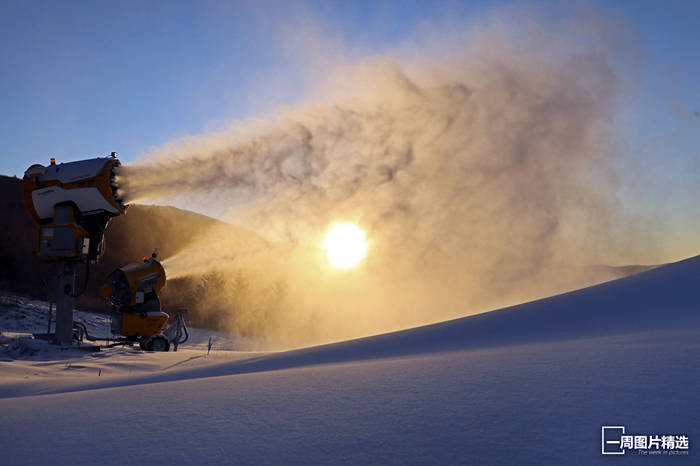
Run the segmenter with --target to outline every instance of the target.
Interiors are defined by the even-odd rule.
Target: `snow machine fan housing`
[[[49,167],[38,164],[30,166],[25,172],[23,182],[23,196],[26,209],[37,225],[36,251],[38,255],[51,258],[70,259],[87,259],[91,261],[97,261],[104,251],[103,238],[104,231],[111,218],[125,213],[127,207],[119,197],[115,179],[116,169],[121,165],[114,152],[111,157],[103,157],[57,164],[52,157]]]
[[[149,258],[144,258],[143,262],[129,264],[116,269],[108,275],[107,283],[99,290],[100,295],[117,307],[131,307],[143,303],[149,294],[157,295],[165,285],[166,275],[163,267],[154,254]]]

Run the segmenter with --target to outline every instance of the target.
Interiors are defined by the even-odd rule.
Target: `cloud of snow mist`
[[[553,26],[529,18],[508,22],[501,19],[442,43],[436,39],[425,55],[406,58],[373,57],[357,63],[339,64],[318,84],[321,96],[265,119],[236,123],[224,131],[185,138],[161,147],[136,164],[123,167],[119,178],[122,194],[129,201],[177,199],[184,206],[214,211],[237,225],[254,231],[269,241],[229,242],[222,229],[194,242],[191,249],[165,261],[170,276],[200,274],[212,283],[201,307],[230,309],[230,329],[267,339],[271,346],[288,346],[359,336],[469,314],[609,278],[574,266],[606,260],[615,210],[615,153],[608,128],[616,113],[618,75],[600,32],[604,27],[594,22]],[[330,222],[352,221],[366,231],[371,246],[364,263],[343,272],[329,268],[318,246]]]

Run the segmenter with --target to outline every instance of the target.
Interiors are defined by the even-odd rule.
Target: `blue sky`
[[[290,2],[269,2],[262,8],[258,2],[3,2],[0,12],[1,99],[6,110],[1,114],[0,134],[5,142],[0,173],[21,175],[29,164],[53,154],[60,159],[73,159],[116,150],[126,162],[145,150],[187,133],[198,133],[221,121],[251,117],[267,103],[268,108],[292,103],[304,97],[304,84],[297,74],[298,65],[290,63],[276,32],[290,19],[311,10],[327,30],[378,49],[399,41],[408,31],[438,11],[427,2],[323,2],[294,5]],[[283,74],[285,86],[274,83],[266,88],[258,83]]]
[[[225,121],[256,116],[260,111],[303,99],[305,91],[298,64],[291,63],[275,31],[291,19],[311,11],[319,23],[346,43],[356,43],[371,52],[393,46],[421,25],[479,15],[507,2],[480,1],[456,2],[401,1],[285,2],[241,2],[164,2],[94,1],[41,2],[5,1],[0,8],[0,101],[4,110],[0,115],[0,136],[4,142],[0,173],[20,176],[29,164],[55,154],[60,159],[73,159],[116,150],[126,162],[152,147],[185,134],[198,133]],[[635,107],[637,134],[629,137],[630,149],[647,153],[661,149],[682,159],[692,152],[698,156],[700,120],[693,112],[700,110],[700,59],[696,50],[700,40],[700,3],[691,1],[649,2],[617,2],[612,11],[625,20],[640,39],[645,62],[638,77],[642,91]],[[285,75],[284,85],[261,85],[269,75]]]
[[[20,176],[29,165],[55,156],[60,160],[77,159],[117,151],[126,163],[153,148],[183,135],[202,133],[232,120],[250,118],[281,105],[291,105],[307,96],[304,65],[290,55],[280,31],[287,27],[304,27],[303,17],[311,16],[328,36],[365,53],[379,53],[394,47],[424,25],[469,22],[508,2],[496,1],[309,1],[305,2],[163,1],[75,1],[53,2],[4,0],[0,5],[0,135],[3,142],[0,173]],[[627,110],[628,126],[619,136],[622,149],[649,172],[671,204],[663,204],[678,229],[700,226],[697,202],[700,173],[700,36],[700,3],[695,1],[623,1],[599,3],[601,9],[628,24],[642,54],[629,59],[634,62],[636,90]],[[562,4],[555,2],[534,2],[556,15]],[[644,209],[644,204],[631,202],[630,209]]]

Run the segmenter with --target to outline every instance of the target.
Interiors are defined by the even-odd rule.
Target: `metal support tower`
[[[74,261],[60,261],[56,274],[56,285],[55,296],[56,306],[55,343],[60,344],[71,344],[73,339],[73,323],[74,299],[76,275],[76,266]]]

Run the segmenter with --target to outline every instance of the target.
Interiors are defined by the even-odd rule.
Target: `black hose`
[[[72,293],[66,292],[66,294],[74,298],[75,298],[79,297],[85,293],[90,277],[90,266],[89,259],[86,258],[85,263],[85,280],[82,288],[80,292],[78,293]]]
[[[183,344],[184,343],[188,340],[189,336],[187,329],[187,327],[184,321],[184,317],[182,320],[183,326],[183,330],[185,334],[185,338],[180,341],[179,344]]]

